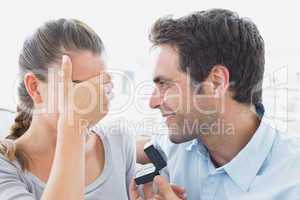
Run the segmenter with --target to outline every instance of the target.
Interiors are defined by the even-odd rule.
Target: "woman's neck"
[[[25,154],[28,159],[29,171],[31,167],[32,168],[40,167],[34,163],[43,163],[44,166],[51,166],[55,155],[56,144],[57,138],[57,129],[50,125],[47,120],[43,119],[43,117],[39,116],[37,117],[33,116],[31,124],[28,130],[19,138],[16,141],[17,148]],[[89,136],[86,140],[86,158],[93,157],[94,148],[96,144],[97,137],[91,137]]]
[[[56,129],[55,129],[49,125],[46,120],[42,120],[44,119],[33,116],[31,124],[29,128],[21,137],[16,140],[16,144],[19,149],[21,149],[28,155],[34,156],[35,155],[48,155],[48,156],[52,155],[54,156],[56,144]]]

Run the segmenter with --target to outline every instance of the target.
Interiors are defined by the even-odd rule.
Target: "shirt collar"
[[[270,152],[272,146],[276,135],[276,131],[272,127],[261,121],[260,125],[251,139],[247,145],[239,152],[237,156],[232,160],[224,166],[224,169],[234,182],[244,191],[248,191],[249,187],[259,171]]]
[[[258,128],[253,136],[249,142],[238,154],[235,158],[225,165],[216,170],[221,172],[224,168],[225,171],[236,184],[244,191],[248,191],[249,187],[262,166],[267,157],[268,156],[274,141],[276,135],[276,131],[270,126],[265,123],[263,119],[264,112],[264,108],[262,104],[258,104],[255,106],[258,117],[262,120]],[[201,155],[205,156],[207,159],[209,156],[208,152],[204,144],[198,139],[194,139],[186,148],[187,151],[191,151],[197,148]]]
[[[201,141],[200,139],[195,139],[193,140],[189,143],[185,149],[188,151],[192,151],[195,150],[199,152],[200,154],[201,155],[206,157],[208,156],[208,152],[207,149]]]

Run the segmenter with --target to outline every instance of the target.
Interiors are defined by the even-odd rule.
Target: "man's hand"
[[[150,137],[144,136],[138,136],[136,140],[136,153],[137,163],[144,165],[152,162],[150,160],[144,151],[144,147],[146,144],[146,143],[150,142]]]
[[[156,176],[154,179],[154,183],[157,187],[158,188],[158,192],[156,195],[153,191],[153,184],[151,183],[146,184],[143,186],[144,198],[146,200],[154,199],[155,200],[186,200],[186,192],[184,188],[178,186],[172,185],[171,185],[161,176]],[[134,179],[131,183],[130,188],[130,194],[131,200],[143,200],[143,199],[139,193],[135,182]]]
[[[172,185],[169,184],[164,177],[160,176],[156,176],[154,179],[154,183],[157,185],[158,189],[158,195],[157,193],[154,197],[155,200],[185,200],[187,199],[186,194],[186,192],[184,188]]]

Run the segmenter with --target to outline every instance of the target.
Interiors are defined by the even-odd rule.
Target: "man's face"
[[[210,91],[206,84],[200,87],[200,85],[192,86],[192,82],[188,73],[183,72],[180,70],[179,57],[178,53],[175,48],[168,45],[162,45],[156,62],[156,66],[153,80],[156,85],[150,100],[150,107],[154,109],[156,108],[160,109],[162,116],[166,119],[166,123],[169,129],[169,136],[171,141],[175,143],[182,143],[193,139],[197,137],[201,131],[199,129],[199,125],[207,123],[208,125],[215,121],[216,117],[214,113],[211,113],[214,107],[214,100],[209,96]]]

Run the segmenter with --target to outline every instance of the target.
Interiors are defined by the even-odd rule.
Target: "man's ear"
[[[24,77],[24,84],[26,88],[27,92],[32,99],[35,104],[39,104],[43,102],[43,100],[41,94],[39,90],[39,82],[38,78],[34,74],[30,72],[31,73],[26,73]]]
[[[228,68],[222,65],[215,65],[211,70],[209,76],[209,78],[213,85],[214,93],[217,96],[222,96],[225,94],[229,87],[230,81],[230,76]]]

